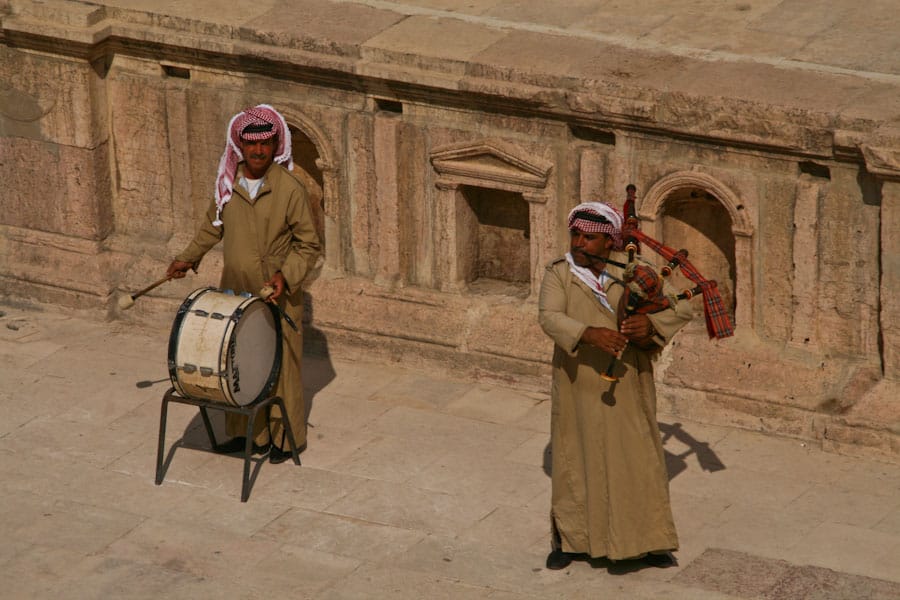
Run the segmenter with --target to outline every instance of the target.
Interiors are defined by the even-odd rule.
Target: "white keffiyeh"
[[[589,268],[578,266],[574,261],[571,253],[566,253],[565,257],[567,261],[570,271],[578,278],[587,285],[601,304],[611,312],[615,312],[609,303],[605,290],[605,284],[612,278],[604,269],[599,276],[595,275]]]

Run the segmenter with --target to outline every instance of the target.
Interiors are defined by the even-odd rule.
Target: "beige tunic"
[[[616,560],[637,557],[649,551],[676,550],[678,542],[670,506],[667,474],[656,416],[656,398],[650,354],[629,343],[614,373],[620,380],[612,383],[601,378],[612,357],[594,346],[578,343],[587,326],[618,328],[614,313],[603,307],[586,285],[572,275],[564,258],[548,266],[542,283],[539,306],[539,321],[543,330],[554,340],[551,423],[552,481],[551,520],[555,538],[562,550]],[[662,346],[691,318],[690,304],[680,301],[675,308],[648,315],[658,333],[656,340]],[[614,283],[606,288],[611,306],[617,307],[624,287]],[[607,272],[621,280],[622,270],[610,265]],[[613,252],[610,258],[624,263],[628,259],[624,254]]]
[[[213,226],[217,208],[213,202],[194,239],[175,259],[196,264],[219,240],[223,241],[224,265],[220,283],[222,288],[256,295],[276,271],[282,271],[289,290],[279,300],[279,305],[298,327],[302,327],[303,297],[301,283],[320,255],[320,247],[308,201],[308,193],[293,175],[278,164],[273,164],[265,175],[263,184],[255,199],[251,199],[236,177],[233,194],[221,213],[222,227]],[[283,356],[281,370],[275,393],[284,400],[288,418],[298,446],[306,443],[306,411],[301,381],[302,334],[295,331],[283,321]],[[246,420],[228,414],[226,419],[227,433],[233,436],[246,434]],[[282,426],[279,411],[274,409],[270,425],[275,442],[281,445]],[[254,427],[256,443],[263,444],[269,440],[264,419],[258,419]]]

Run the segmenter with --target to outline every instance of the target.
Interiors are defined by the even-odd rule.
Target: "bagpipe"
[[[626,289],[620,313],[622,319],[634,314],[651,314],[675,306],[679,300],[689,300],[695,296],[702,295],[706,326],[710,338],[722,339],[734,334],[733,327],[718,290],[716,281],[705,279],[687,259],[688,253],[686,249],[673,250],[640,231],[635,202],[636,188],[632,183],[626,187],[626,198],[623,208],[625,219],[622,234],[628,259],[624,267],[623,279]],[[664,281],[677,269],[696,286],[668,296],[664,291]],[[657,273],[650,265],[640,264],[637,259],[642,243],[653,250],[668,262]],[[612,373],[620,356],[614,356],[602,377],[610,382],[618,380]]]

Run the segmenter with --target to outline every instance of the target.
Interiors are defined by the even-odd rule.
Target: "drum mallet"
[[[172,278],[172,276],[170,275],[162,279],[139,291],[134,294],[120,297],[118,303],[119,308],[122,310],[127,310],[133,306],[137,298],[149,292]]]
[[[295,323],[277,303],[271,302],[275,307],[284,319],[291,327],[295,332],[299,331]],[[265,285],[259,292],[258,296],[264,300],[264,301],[269,302],[269,298],[274,294],[275,290],[271,285]]]

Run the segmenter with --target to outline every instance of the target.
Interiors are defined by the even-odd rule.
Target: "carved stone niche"
[[[482,140],[477,142],[456,144],[435,148],[430,157],[436,176],[436,234],[438,263],[435,267],[439,286],[442,290],[475,293],[494,293],[522,297],[530,296],[539,282],[534,281],[535,265],[540,265],[546,258],[542,249],[545,245],[540,238],[545,228],[541,224],[547,221],[547,183],[554,165],[519,147],[496,140]]]
[[[753,228],[742,202],[732,190],[714,177],[698,171],[684,171],[671,174],[659,180],[649,189],[637,209],[646,233],[665,244],[677,248],[686,247],[690,253],[688,259],[706,278],[717,280],[725,306],[737,328],[752,328],[754,297],[751,266],[753,262],[752,249]],[[691,283],[684,279],[685,287],[692,287]],[[700,310],[699,299],[696,303]]]

